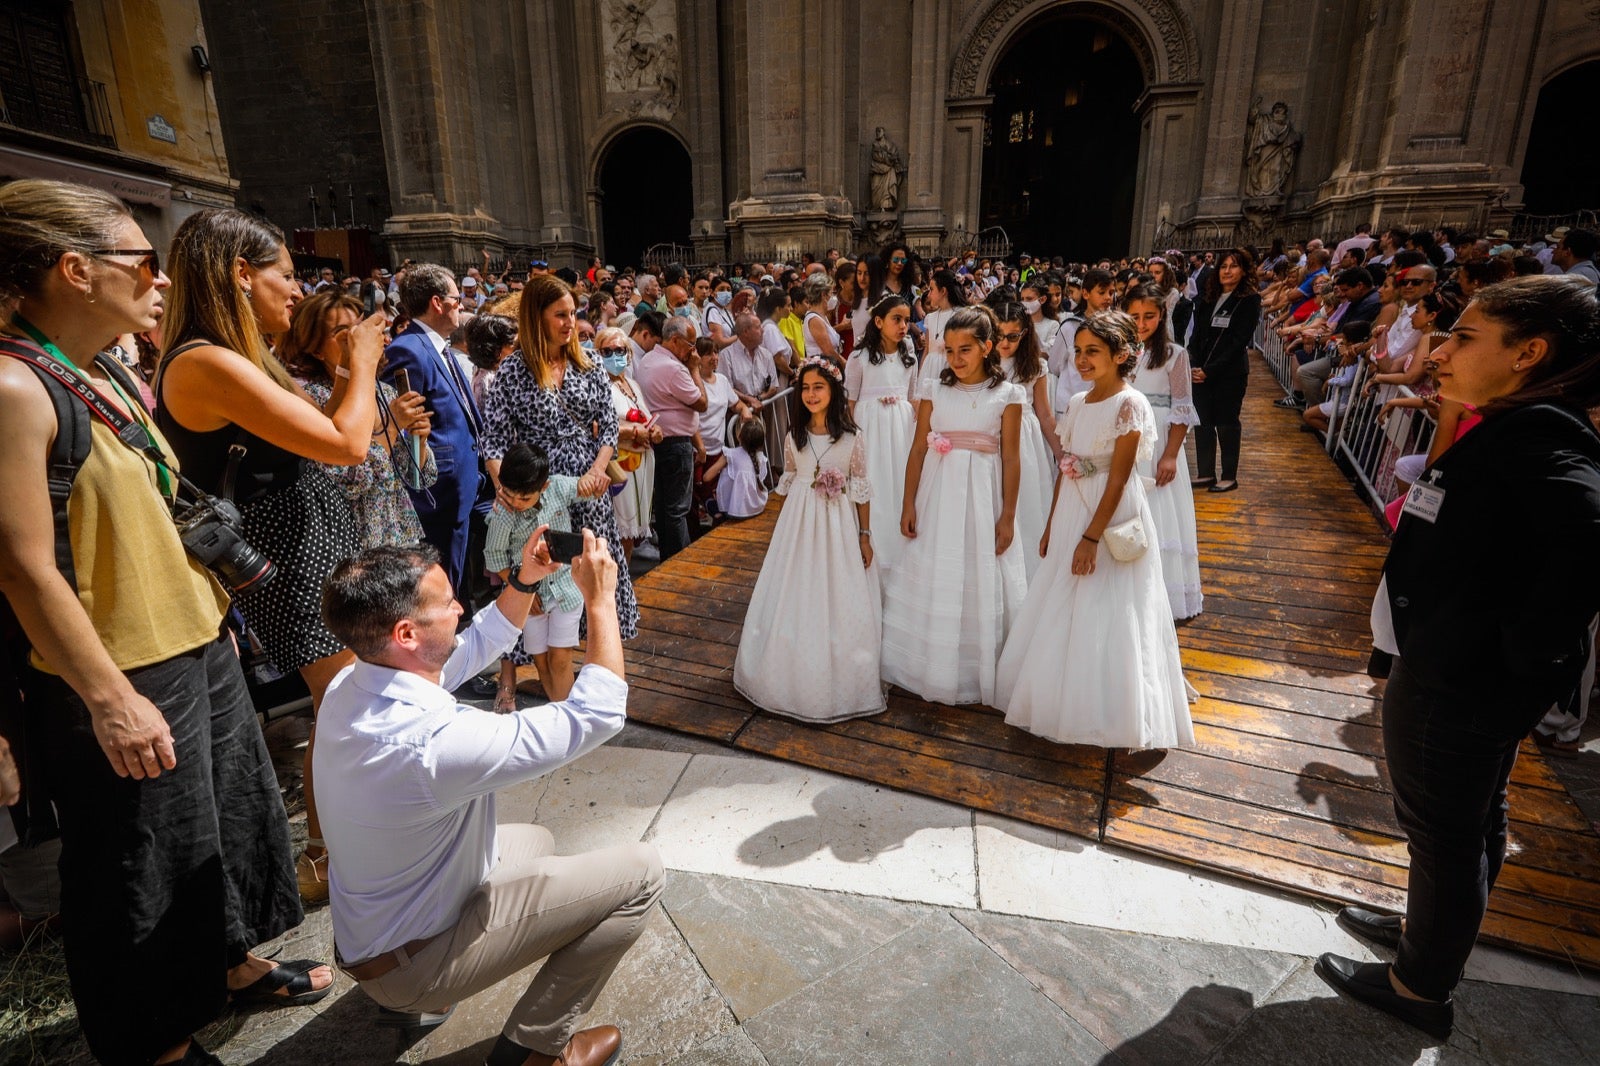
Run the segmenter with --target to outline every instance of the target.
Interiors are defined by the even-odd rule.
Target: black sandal
[[[326,997],[333,989],[333,982],[320,989],[314,988],[309,974],[313,970],[328,964],[315,960],[297,960],[278,964],[254,983],[230,993],[231,1002],[236,1006],[297,1006],[313,1004]]]
[[[1211,493],[1226,493],[1236,491],[1239,487],[1239,482],[1235,480],[1225,485],[1219,482],[1211,485],[1207,491]]]
[[[1191,480],[1191,487],[1198,489],[1206,489],[1216,484],[1217,480],[1215,477],[1204,477],[1202,478],[1195,478]]]

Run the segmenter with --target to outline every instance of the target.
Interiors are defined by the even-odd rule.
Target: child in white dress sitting
[[[742,422],[738,432],[738,447],[725,449],[718,462],[723,464],[716,487],[716,501],[721,514],[736,519],[754,517],[764,510],[768,501],[767,483],[769,466],[766,451],[766,436],[764,424],[759,418]]]

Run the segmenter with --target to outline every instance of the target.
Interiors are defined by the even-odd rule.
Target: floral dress
[[[383,546],[413,546],[421,541],[423,531],[406,487],[406,480],[416,480],[418,488],[431,487],[438,479],[437,462],[429,449],[418,479],[409,451],[394,458],[376,435],[370,443],[366,462],[351,466],[322,465],[328,475],[343,491],[351,506],[357,537],[361,549]],[[322,381],[301,381],[302,387],[320,408],[325,409],[332,393],[331,385]],[[379,405],[385,412],[398,394],[392,386],[378,382]],[[398,441],[399,447],[408,447],[409,437],[403,434]],[[401,471],[410,475],[403,480]]]
[[[486,460],[500,460],[514,443],[535,443],[547,453],[551,473],[580,477],[589,471],[601,447],[617,448],[618,424],[609,378],[598,365],[583,371],[569,362],[559,389],[541,389],[518,351],[503,361],[486,393],[480,450]],[[606,540],[618,567],[616,598],[621,638],[630,639],[637,635],[639,613],[611,501],[607,494],[597,498],[579,499],[571,509],[574,530],[589,529]]]

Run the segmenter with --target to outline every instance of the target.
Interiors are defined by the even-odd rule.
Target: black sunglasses
[[[144,249],[120,249],[94,250],[88,254],[101,257],[108,256],[140,256],[139,266],[148,268],[152,277],[158,276],[161,272],[159,253],[153,247]]]

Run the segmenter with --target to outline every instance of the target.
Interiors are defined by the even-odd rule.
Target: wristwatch
[[[509,585],[518,592],[530,594],[536,592],[537,582],[531,583],[524,583],[517,577],[519,568],[513,567],[508,573],[507,578]]]

